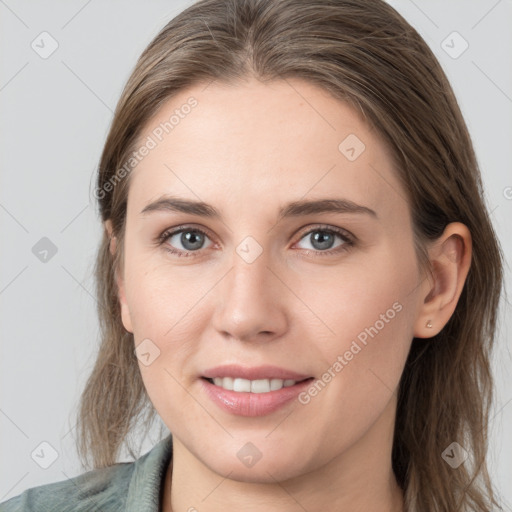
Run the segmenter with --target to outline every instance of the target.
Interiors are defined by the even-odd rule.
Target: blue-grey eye
[[[305,249],[312,249],[318,251],[324,251],[332,249],[341,246],[348,242],[347,238],[339,233],[330,230],[317,228],[317,229],[310,231],[303,236],[301,240],[306,240],[310,242],[311,247],[305,247]],[[334,246],[336,238],[340,239],[341,242],[336,246]]]
[[[204,242],[205,236],[197,231],[193,231],[189,230],[181,233],[180,242],[185,250],[196,250],[201,248]]]
[[[187,251],[196,252],[204,247],[205,239],[210,238],[200,230],[196,229],[181,229],[176,231],[164,234],[161,241],[167,243],[170,247],[179,251]],[[180,243],[182,247],[179,248]],[[175,247],[177,243],[178,247]]]

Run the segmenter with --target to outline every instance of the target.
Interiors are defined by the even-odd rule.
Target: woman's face
[[[385,142],[363,122],[357,111],[313,85],[298,79],[263,84],[255,80],[237,85],[203,84],[191,87],[165,103],[140,136],[142,160],[132,172],[128,199],[123,271],[119,283],[124,327],[133,333],[142,377],[153,405],[174,436],[175,447],[200,466],[236,480],[267,482],[299,476],[337,461],[365,455],[370,466],[375,455],[390,450],[396,404],[396,391],[414,332],[414,324],[423,299],[409,209]],[[219,370],[220,384],[230,388],[230,377],[253,377],[232,382],[236,390],[226,390],[205,380],[215,366],[236,365],[243,368]],[[310,376],[311,380],[278,389],[285,375],[273,368],[263,373],[266,364],[296,374],[295,382]],[[209,204],[208,208],[177,208],[172,202],[149,205],[167,197],[184,202]],[[243,374],[246,368],[255,369],[255,374]]]

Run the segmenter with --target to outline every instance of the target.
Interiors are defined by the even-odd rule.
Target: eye
[[[345,251],[354,245],[355,242],[353,237],[347,232],[338,228],[320,226],[305,233],[301,238],[302,241],[304,239],[311,244],[311,248],[306,247],[305,250],[309,253],[312,248],[314,254],[320,256],[329,255]],[[337,237],[341,242],[334,246]]]
[[[198,228],[188,227],[181,227],[171,230],[167,230],[158,237],[158,244],[164,246],[165,250],[180,257],[183,256],[187,257],[191,255],[190,253],[197,252],[202,249],[206,238],[209,238],[206,232]]]
[[[164,231],[161,235],[157,237],[157,244],[163,246],[165,250],[179,257],[192,257],[204,247],[205,240],[210,238],[204,230],[190,226],[181,226]],[[339,228],[320,226],[308,231],[301,236],[300,240],[306,239],[311,244],[311,248],[305,248],[308,254],[312,253],[316,256],[326,256],[339,253],[346,250],[355,245],[355,237],[346,231]],[[340,241],[337,246],[333,246],[337,237]]]

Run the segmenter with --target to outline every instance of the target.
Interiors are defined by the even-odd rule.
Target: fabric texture
[[[172,458],[172,434],[169,434],[148,452],[133,462],[118,463],[108,467],[92,470],[67,480],[57,482],[31,488],[0,504],[0,512],[111,512],[116,511],[139,512],[160,512],[161,502],[166,471]]]

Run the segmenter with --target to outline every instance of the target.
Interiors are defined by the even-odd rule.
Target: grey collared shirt
[[[160,512],[163,488],[167,468],[172,458],[172,434],[169,434],[149,451],[134,462],[118,463],[108,467],[92,470],[67,480],[35,487],[26,490],[20,494],[0,504],[0,512],[111,512],[115,511],[138,512]]]

